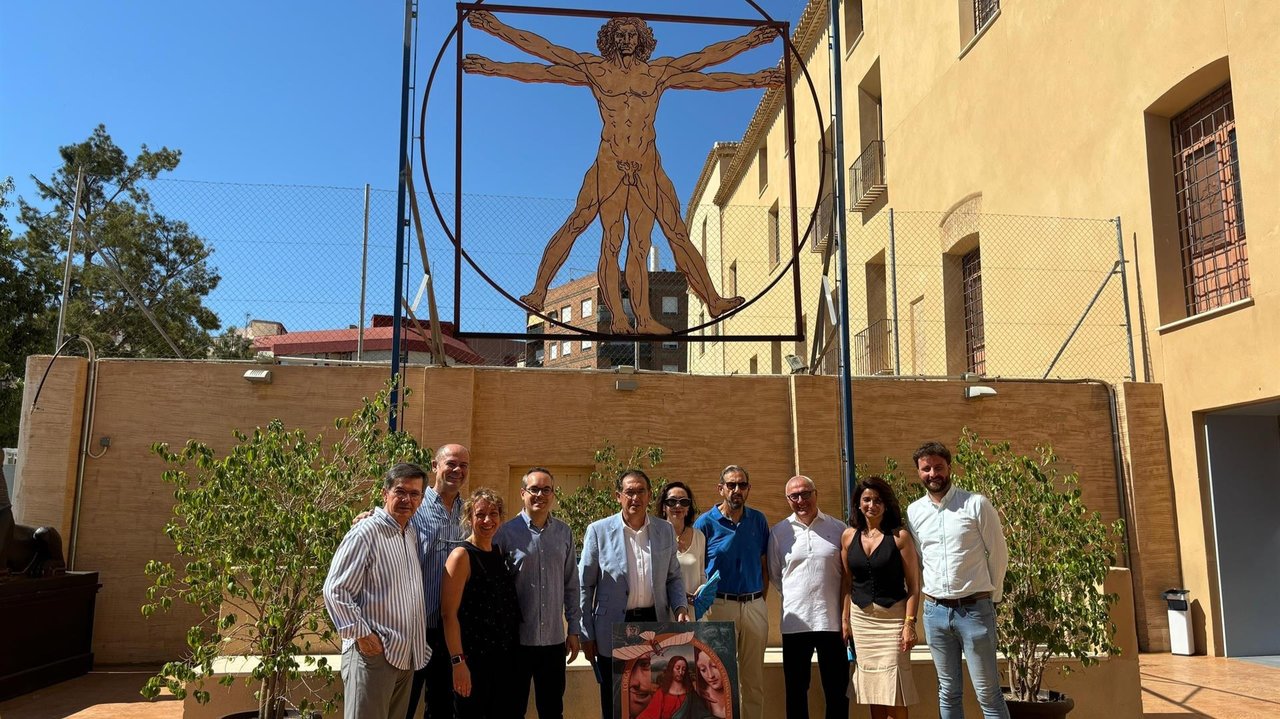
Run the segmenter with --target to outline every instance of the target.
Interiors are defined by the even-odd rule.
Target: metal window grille
[[[965,336],[968,371],[978,374],[985,374],[985,341],[983,315],[980,249],[975,249],[962,257],[962,274]]]
[[[973,0],[974,6],[974,32],[975,34],[980,30],[994,17],[1000,6],[999,0]]]
[[[768,221],[768,258],[771,267],[775,267],[780,260],[781,254],[781,242],[779,218],[779,214],[776,205],[775,208],[770,210]]]
[[[1187,314],[1191,316],[1250,297],[1248,262],[1231,87],[1228,82],[1172,120],[1176,202]]]

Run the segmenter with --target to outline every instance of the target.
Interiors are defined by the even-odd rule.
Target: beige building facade
[[[1258,598],[1280,592],[1280,525],[1260,508],[1280,483],[1280,367],[1269,341],[1280,325],[1280,208],[1270,197],[1280,183],[1280,5],[1265,0],[1141,3],[964,0],[943,4],[844,0],[839,5],[844,165],[852,367],[857,374],[1089,377],[1161,383],[1169,456],[1127,456],[1131,476],[1151,465],[1168,465],[1176,514],[1170,537],[1183,585],[1191,591],[1199,651],[1217,655],[1280,654],[1280,624],[1267,617]],[[788,147],[782,91],[768,91],[741,141],[711,150],[706,173],[686,205],[695,238],[702,218],[721,220],[705,253],[724,284],[759,290],[777,269],[777,246],[790,247],[788,163],[794,162],[801,231],[832,182],[820,183],[834,147],[832,127],[827,3],[813,0],[795,28],[794,39],[818,99],[818,111],[796,66],[794,143]],[[799,255],[808,346],[830,346],[822,279],[835,280],[835,262],[821,251],[829,231],[819,229]],[[780,349],[761,343],[713,356],[690,345],[690,370],[770,373]],[[774,291],[758,302],[764,315],[788,312],[791,295]],[[732,332],[750,334],[756,314],[728,320]],[[816,368],[832,372],[829,354]]]

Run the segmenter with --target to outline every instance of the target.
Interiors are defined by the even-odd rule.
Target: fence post
[[[68,239],[67,254],[64,266],[64,273],[54,349],[56,353],[63,344],[66,307],[69,297],[70,281],[74,252],[74,243],[80,206],[81,192],[83,187],[84,173],[83,167],[78,167],[77,178]]]
[[[890,207],[888,212],[889,230],[889,260],[891,276],[891,291],[893,334],[894,368],[895,376],[901,376],[900,355],[898,296],[896,262],[896,240],[894,210]]]
[[[368,240],[369,234],[370,184],[366,183],[364,189],[363,233],[362,246],[362,258],[360,288],[359,316],[357,350],[356,357],[357,361],[363,361],[365,312],[366,300]]]
[[[1116,235],[1118,255],[1118,266],[1121,282],[1129,365],[1129,380],[1136,382],[1136,368],[1130,307],[1127,279],[1126,263],[1124,253],[1121,219],[1119,215],[1114,220]]]

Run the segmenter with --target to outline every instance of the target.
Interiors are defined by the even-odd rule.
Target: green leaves
[[[581,547],[586,528],[590,523],[621,511],[616,499],[615,481],[618,475],[626,469],[637,468],[644,469],[654,485],[653,498],[659,497],[666,482],[665,477],[653,476],[653,471],[663,460],[663,451],[661,447],[634,447],[625,459],[620,459],[611,441],[605,440],[604,445],[593,454],[596,468],[588,478],[587,482],[567,495],[562,495],[557,487],[557,508],[553,513],[569,525],[573,533],[575,545]]]
[[[244,646],[261,659],[250,680],[259,685],[260,710],[273,706],[302,676],[300,662],[314,638],[329,641],[334,635],[321,602],[321,590],[332,556],[356,512],[369,508],[378,495],[379,477],[397,461],[429,463],[432,450],[419,447],[413,437],[381,430],[390,403],[385,389],[336,426],[345,430],[335,442],[286,427],[277,419],[248,433],[235,431],[237,443],[221,458],[208,446],[192,439],[176,452],[157,442],[151,450],[170,466],[160,479],[174,486],[174,518],[165,529],[178,554],[186,559],[180,568],[159,560],[148,561],[144,571],[154,580],[141,611],[147,616],[170,608],[175,598],[200,608],[204,618],[187,632],[188,658],[166,664],[143,692],[203,682],[228,643]],[[330,666],[308,667],[304,693],[326,686],[335,677]],[[196,691],[195,699],[207,701],[208,692]],[[311,699],[303,699],[300,706],[316,706]]]
[[[1035,457],[1019,455],[1006,443],[990,443],[965,430],[955,452],[955,466],[961,470],[958,484],[988,497],[1000,515],[1011,555],[998,617],[999,649],[1008,657],[1011,687],[1021,700],[1032,701],[1039,690],[1050,657],[1073,657],[1086,667],[1097,662],[1096,655],[1120,652],[1112,640],[1113,627],[1108,610],[1117,597],[1101,590],[1122,534],[1122,523],[1105,524],[1097,512],[1090,512],[1083,503],[1077,474],[1058,474],[1056,454],[1048,447],[1038,449]]]

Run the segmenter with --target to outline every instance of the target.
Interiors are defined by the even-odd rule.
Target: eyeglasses
[[[732,491],[736,491],[740,489],[747,490],[750,486],[749,482],[745,481],[740,482],[730,481],[728,482],[723,482],[722,486]]]
[[[421,500],[423,496],[422,491],[411,491],[398,487],[391,490],[392,495],[399,499]]]
[[[664,499],[663,504],[668,507],[674,508],[675,507],[690,507],[692,503],[690,499],[686,498],[676,498],[675,497]]]
[[[648,494],[650,490],[646,489],[627,489],[620,492],[624,496],[634,499]]]
[[[796,503],[809,500],[816,493],[815,490],[803,490],[787,495],[787,499]]]
[[[522,488],[522,491],[534,496],[540,496],[546,494],[550,494],[554,492],[554,488],[551,486],[530,486]]]

